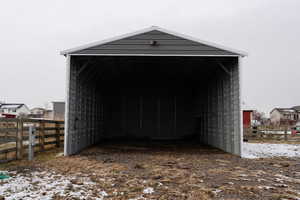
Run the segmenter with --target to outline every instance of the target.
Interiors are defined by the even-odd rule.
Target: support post
[[[64,130],[64,155],[66,156],[70,154],[68,144],[69,146],[69,140],[68,142],[69,136],[68,137],[69,131],[69,98],[70,80],[70,66],[71,58],[68,54],[67,56],[66,71],[66,88],[65,110],[65,118],[64,123],[65,121]]]
[[[243,77],[242,73],[243,69],[242,62],[242,58],[240,55],[238,58],[238,65],[239,75],[238,73],[239,79],[239,111],[239,115],[240,133],[240,143],[239,147],[240,149],[239,154],[240,152],[240,157],[244,156],[243,155],[243,147],[244,137],[243,120],[243,108],[242,104],[244,96],[243,98],[243,94],[242,91],[243,81]]]
[[[23,120],[21,119],[20,118],[17,122],[17,135],[16,140],[17,138],[16,145],[16,155],[17,159],[22,159],[23,157]]]
[[[288,140],[287,131],[288,127],[288,123],[286,120],[286,123],[284,131],[284,140],[287,141]]]
[[[32,125],[30,126],[29,127],[29,138],[28,153],[28,160],[31,161],[33,160],[34,154],[35,138],[35,134],[36,130],[34,126]]]
[[[219,61],[217,61],[217,64],[221,67],[224,72],[226,72],[227,75],[231,76],[231,74],[229,70]]]

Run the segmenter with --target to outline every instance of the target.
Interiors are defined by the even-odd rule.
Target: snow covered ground
[[[102,200],[106,198],[109,194],[98,186],[95,182],[91,181],[89,177],[82,174],[78,174],[78,176],[68,176],[51,172],[46,171],[38,172],[37,171],[31,172],[18,173],[14,171],[9,172],[0,172],[12,176],[8,179],[0,180],[0,197],[3,197],[7,200],[14,200],[19,199],[26,200],[30,200],[34,199],[39,200],[49,200],[57,198],[57,197],[67,199],[79,199]],[[151,187],[146,187],[143,191],[139,197],[132,199],[133,200],[140,200],[147,199],[142,196],[145,194],[150,194],[154,192],[154,189]],[[118,192],[114,192],[112,195],[116,194]]]
[[[74,177],[60,175],[53,172],[31,172],[18,174],[15,172],[7,172],[12,178],[5,179],[0,181],[0,195],[6,199],[6,200],[21,199],[25,200],[34,199],[48,200],[52,199],[56,196],[64,197],[74,199],[78,199],[87,198],[97,200],[101,200],[107,195],[105,191],[101,191],[101,189],[95,188],[95,183],[91,181],[88,177],[83,177],[78,181],[77,177],[75,182],[78,184],[72,183],[75,179]]]
[[[262,130],[260,131],[266,134],[285,134],[285,131],[281,130]],[[289,134],[290,136],[291,133],[290,129],[289,131],[288,129],[287,134]]]
[[[300,157],[300,145],[296,144],[277,144],[257,143],[245,143],[244,141],[243,146],[243,150],[242,157],[245,158],[258,158],[277,157],[281,156],[288,157]]]

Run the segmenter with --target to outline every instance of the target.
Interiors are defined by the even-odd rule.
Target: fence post
[[[286,142],[288,140],[287,136],[287,132],[288,126],[286,124],[284,132],[284,138]]]
[[[56,138],[56,147],[60,147],[60,124],[57,122],[55,122],[55,126],[56,130],[55,128]]]
[[[42,121],[40,121],[40,147],[41,151],[44,151],[45,149],[45,123]]]
[[[16,146],[16,155],[17,159],[22,159],[23,155],[23,120],[21,119],[20,118],[17,122],[17,129]]]
[[[35,138],[36,130],[34,125],[30,125],[29,128],[28,133],[29,131],[28,136],[29,134],[28,142],[29,140],[28,149],[28,160],[31,161],[33,160],[34,154]]]

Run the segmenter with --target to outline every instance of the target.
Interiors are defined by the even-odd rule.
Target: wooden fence
[[[244,126],[244,140],[248,140],[267,141],[276,141],[295,142],[300,142],[300,134],[298,133],[295,135],[293,135],[291,129],[287,127],[271,127],[263,126],[260,126],[256,127],[249,127],[245,128]]]
[[[37,152],[44,151],[51,148],[59,147],[63,146],[64,138],[64,121],[47,120],[33,119],[14,119],[0,118],[0,163],[18,159],[22,159],[28,152],[28,144],[29,126],[32,125],[36,127],[36,142],[34,147],[34,151]]]

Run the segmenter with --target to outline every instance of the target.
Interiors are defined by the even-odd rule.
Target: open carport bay
[[[184,56],[180,57],[164,56],[72,56],[70,60],[69,95],[67,147],[67,154],[74,154],[86,147],[107,139],[120,139],[175,140],[193,137],[201,143],[207,144],[235,154],[240,155],[241,150],[240,123],[239,88],[238,57],[195,57]]]

